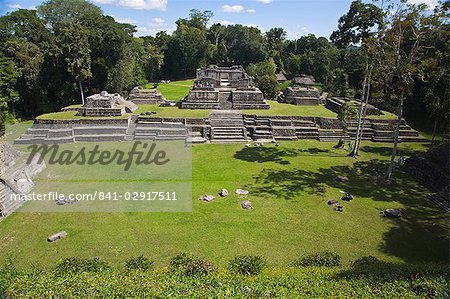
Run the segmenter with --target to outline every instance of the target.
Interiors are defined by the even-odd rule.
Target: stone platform
[[[296,105],[300,105],[317,106],[321,104],[322,100],[320,92],[316,87],[307,86],[307,87],[296,86],[292,86],[285,89],[278,99],[278,102]]]
[[[87,98],[85,104],[81,108],[77,108],[78,111],[77,116],[92,117],[112,117],[121,116],[126,113],[131,113],[137,110],[138,108],[136,104],[130,101],[125,101],[121,95],[117,94],[110,94],[104,91],[99,94],[93,95]]]
[[[270,109],[270,106],[265,100],[262,92],[254,86],[253,79],[247,75],[244,69],[240,66],[226,67],[211,66],[197,70],[197,78],[192,89],[181,103],[181,109],[204,109],[227,110],[264,109]]]
[[[127,100],[139,105],[140,104],[147,104],[151,105],[156,104],[161,104],[166,102],[166,100],[160,92],[159,93],[157,89],[144,89],[140,87],[135,87],[135,88],[131,90]]]
[[[348,131],[344,133],[342,122],[332,118],[289,116],[261,116],[245,114],[241,111],[235,110],[215,110],[206,118],[163,118],[152,116],[142,116],[134,115],[127,119],[89,119],[67,120],[48,120],[36,119],[32,127],[27,130],[15,143],[20,144],[33,144],[46,143],[51,144],[77,142],[125,141],[140,140],[185,140],[193,143],[226,141],[233,142],[253,140],[288,140],[311,139],[334,142],[341,138],[348,139],[353,138],[356,133],[356,120],[350,121]],[[396,120],[367,119],[363,131],[363,139],[376,142],[393,142]],[[402,120],[399,142],[424,142],[428,140],[422,137]]]

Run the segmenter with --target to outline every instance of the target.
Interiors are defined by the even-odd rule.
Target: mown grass
[[[275,101],[267,101],[270,105],[270,110],[244,110],[243,112],[246,114],[253,114],[263,116],[275,116],[279,115],[300,116],[323,117],[335,118],[337,114],[327,109],[324,105],[314,106],[301,106],[279,103]]]
[[[122,116],[112,117],[87,117],[77,116],[77,111],[60,111],[62,112],[57,112],[45,114],[38,116],[37,119],[50,120],[65,120],[84,119],[127,119],[131,114],[126,113]]]
[[[167,100],[176,101],[178,101],[185,97],[188,93],[190,89],[193,85],[194,81],[193,79],[189,79],[191,80],[176,81],[169,83],[157,83],[159,84],[157,88],[163,95]],[[153,83],[150,83],[145,86],[145,88],[153,88]]]
[[[206,257],[217,265],[223,265],[233,257],[243,254],[260,255],[266,257],[272,266],[285,265],[302,254],[326,250],[340,253],[345,262],[367,255],[372,255],[386,261],[411,263],[432,261],[444,264],[448,262],[448,217],[424,198],[429,191],[399,169],[395,171],[395,184],[385,186],[375,179],[377,170],[381,176],[386,168],[392,144],[363,143],[361,157],[357,160],[346,157],[347,152],[333,148],[334,143],[322,143],[305,139],[297,142],[282,142],[281,146],[249,147],[240,144],[222,145],[198,145],[193,147],[192,159],[192,213],[15,213],[0,223],[0,263],[12,255],[22,268],[32,264],[48,265],[65,256],[95,257],[100,256],[117,265],[130,257],[145,254],[159,265],[167,264],[169,258],[180,252],[189,252]],[[52,191],[56,187],[63,189],[72,184],[81,193],[91,181],[105,181],[105,188],[113,184],[115,188],[126,190],[144,187],[138,179],[147,177],[145,168],[122,175],[122,166],[73,166],[49,165],[36,179],[34,191],[42,193]],[[356,199],[344,205],[344,213],[337,213],[325,203],[330,199],[341,199],[341,191],[350,192]],[[240,208],[241,198],[233,193],[238,187],[250,190],[249,199],[254,206],[254,210],[246,211]],[[426,145],[401,143],[399,155],[408,156],[415,151],[428,149]],[[405,216],[397,220],[384,219],[379,213],[387,208],[400,208]],[[69,236],[55,244],[46,243],[47,236],[65,229]],[[131,148],[132,143],[101,143],[110,150]],[[91,150],[96,144],[75,143],[61,146],[61,150],[84,146]],[[197,200],[202,194],[212,194],[218,197],[215,201],[208,203]],[[338,183],[333,178],[338,175],[349,176],[349,183]],[[217,196],[221,188],[229,189],[231,195],[222,199]],[[20,146],[21,151],[27,151],[26,146]],[[153,174],[149,168],[148,177]]]
[[[211,110],[207,109],[194,110],[188,109],[180,109],[177,107],[161,107],[158,105],[139,105],[139,109],[134,113],[139,114],[143,112],[155,112],[157,113],[150,116],[155,117],[164,117],[185,118],[206,118],[211,112]]]

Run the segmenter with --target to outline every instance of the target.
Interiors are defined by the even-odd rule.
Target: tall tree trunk
[[[402,119],[403,110],[404,92],[402,92],[400,97],[398,111],[398,116],[396,128],[394,134],[394,144],[390,161],[390,165],[385,177],[387,181],[390,181],[392,177],[393,170],[395,166],[395,158],[397,154],[399,138],[399,133],[401,125]]]
[[[367,77],[368,63],[366,63],[366,66],[364,79],[363,84],[362,95],[360,101],[357,129],[356,131],[355,140],[353,148],[351,152],[348,156],[352,157],[356,157],[357,156],[356,151],[356,144],[358,143],[361,127],[362,118],[364,103],[365,94],[366,94]]]
[[[79,87],[82,101],[82,105],[84,106],[85,102],[84,94],[82,85],[82,81],[80,80],[78,80]]]
[[[432,136],[432,140],[431,144],[433,145],[435,141],[436,133],[438,124],[438,120],[436,119],[434,123],[434,126]]]
[[[363,136],[364,130],[365,120],[366,122],[367,111],[370,93],[371,87],[371,83],[370,85],[373,67],[371,65],[370,70],[368,76],[366,92],[364,102],[364,106],[361,124],[360,132],[354,148],[354,155],[357,157],[359,155],[359,151]]]

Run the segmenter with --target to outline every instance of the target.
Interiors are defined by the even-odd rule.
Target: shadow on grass
[[[325,156],[330,157],[330,150],[326,149],[312,148],[302,150],[294,149],[283,149],[275,147],[252,147],[248,148],[245,148],[235,153],[234,158],[245,161],[250,162],[259,162],[257,163],[273,162],[281,164],[292,164],[283,158],[302,156],[302,155],[306,156],[324,154],[328,154]]]
[[[369,153],[378,154],[382,156],[387,156],[387,157],[391,156],[392,152],[392,147],[376,147],[365,145],[367,146],[362,146],[360,149],[361,151]],[[419,153],[424,151],[406,149],[404,148],[399,148],[397,156],[406,156],[408,157],[414,154]]]
[[[366,161],[357,162],[352,166],[334,166],[330,168],[321,168],[316,172],[302,169],[284,170],[265,169],[254,178],[255,184],[246,187],[251,193],[265,195],[286,200],[299,197],[303,193],[319,195],[325,187],[333,187],[350,193],[356,197],[366,197],[376,201],[391,202],[398,202],[404,205],[402,211],[403,217],[395,220],[385,219],[380,216],[380,221],[392,221],[392,228],[383,235],[384,240],[379,249],[389,255],[396,256],[407,262],[448,262],[449,241],[448,228],[448,215],[426,202],[424,189],[415,181],[400,169],[395,169],[395,181],[389,185],[383,182],[383,176],[387,168],[386,161],[376,160]],[[340,175],[350,178],[348,182],[338,182],[334,179]],[[384,208],[391,208],[387,203]]]
[[[294,157],[298,155],[298,151],[294,149],[281,149],[273,147],[253,147],[251,148],[245,148],[235,153],[234,158],[245,161],[250,162],[259,162],[257,163],[273,162],[283,164],[290,164],[290,162],[282,158],[289,157]]]

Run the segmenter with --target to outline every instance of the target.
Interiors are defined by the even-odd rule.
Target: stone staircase
[[[374,133],[374,129],[372,128],[372,124],[366,121],[362,127],[361,125],[362,131],[362,140],[372,140],[373,135]],[[348,123],[348,134],[349,134],[351,138],[355,138],[357,132],[358,122],[357,120],[353,120]]]
[[[175,120],[165,121],[159,118],[144,117],[140,117],[137,121],[136,127],[134,131],[134,140],[185,140],[188,136],[186,126],[183,122]]]
[[[6,182],[0,180],[0,220],[6,217],[7,216],[19,207],[24,202],[22,201],[11,200],[11,196],[17,193],[14,190],[8,186]]]
[[[231,110],[233,105],[231,99],[231,92],[229,91],[220,91],[218,95],[219,105],[220,109],[227,110]]]
[[[296,130],[291,120],[279,119],[271,119],[271,125],[273,133],[274,139],[279,140],[295,140],[299,139],[297,137]]]
[[[247,131],[245,126],[243,114],[238,111],[230,110],[217,110],[210,113],[211,135],[211,143],[226,143],[245,142],[248,140],[247,135]]]
[[[126,141],[130,141],[134,140],[134,136],[137,125],[137,121],[139,117],[137,115],[133,115],[130,119],[129,123],[124,140]]]
[[[318,137],[319,141],[324,142],[334,142],[339,141],[342,137],[346,140],[350,139],[349,138],[348,134],[344,134],[344,132],[340,129],[318,129],[318,133],[319,135]]]
[[[220,81],[220,84],[222,87],[226,87],[230,86],[230,82],[229,79],[225,79],[223,77]]]
[[[126,126],[77,126],[73,128],[73,135],[74,141],[81,142],[97,142],[120,141],[124,141],[125,137],[128,127]]]
[[[317,127],[314,121],[304,120],[294,120],[293,122],[293,126],[294,126],[296,131],[296,135],[298,139],[319,139],[319,132]]]
[[[388,120],[383,120],[379,119],[375,120],[369,119],[364,122],[363,128],[363,140],[368,140],[376,142],[381,142],[392,143],[394,139],[394,131],[396,127],[396,121]],[[403,119],[400,127],[399,138],[399,142],[425,142],[428,140],[420,136],[418,132],[410,127]],[[349,126],[348,130],[350,137],[354,138],[356,134],[357,128],[357,120],[349,122]]]

